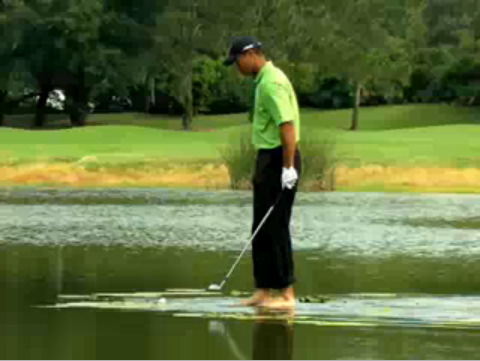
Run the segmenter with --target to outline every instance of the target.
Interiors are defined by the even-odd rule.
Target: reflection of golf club
[[[214,320],[209,320],[209,332],[212,334],[216,334],[222,337],[227,343],[230,349],[237,359],[243,360],[247,359],[240,350],[237,344],[230,334],[225,325],[222,321]]]
[[[209,332],[213,334],[214,333],[222,335],[222,336],[225,335],[226,331],[226,329],[224,323],[220,321],[216,320],[210,320],[208,325],[209,327]]]
[[[233,265],[220,284],[212,284],[206,289],[209,291],[221,291],[221,290],[237,265],[246,251],[248,247],[251,243],[260,229],[274,209],[278,203],[283,193],[283,190],[278,197],[273,205],[271,206],[262,220],[251,237],[246,244],[240,254],[237,258]]]

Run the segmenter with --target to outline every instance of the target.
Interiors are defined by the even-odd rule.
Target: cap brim
[[[236,60],[234,56],[230,56],[222,63],[226,66],[232,66],[235,61]]]

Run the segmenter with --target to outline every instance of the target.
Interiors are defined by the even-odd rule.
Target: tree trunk
[[[47,102],[50,92],[53,90],[51,86],[42,86],[40,90],[40,94],[39,98],[37,102],[36,113],[33,126],[37,128],[42,127],[43,127],[45,122],[46,116]]]
[[[0,126],[2,126],[4,125],[4,121],[6,109],[7,101],[7,92],[5,91],[0,91]]]
[[[149,80],[149,89],[150,93],[149,98],[149,109],[151,109],[155,108],[156,104],[156,81],[154,76],[151,76]]]
[[[355,131],[358,129],[359,113],[359,112],[361,101],[362,84],[360,82],[356,82],[355,87],[355,102],[353,111],[352,116],[352,123],[350,129],[351,131]]]
[[[191,125],[193,118],[194,109],[193,98],[192,70],[193,72],[192,66],[188,66],[188,73],[184,75],[182,90],[183,94],[182,95],[183,114],[182,119],[182,125],[184,130],[190,130]]]
[[[186,101],[184,105],[184,112],[182,116],[182,123],[183,129],[187,131],[190,130],[193,117],[193,99],[191,95],[186,97]]]
[[[68,111],[70,118],[71,125],[75,127],[80,127],[85,126],[89,111],[88,110],[88,101],[90,90],[86,88],[77,87],[72,90],[71,95],[71,103],[69,107]]]
[[[83,102],[77,102],[73,101],[71,106],[69,110],[69,114],[71,125],[75,127],[80,127],[85,126],[87,117],[88,117],[88,110],[87,106],[88,105]]]
[[[154,76],[148,75],[147,75],[145,80],[144,83],[144,102],[145,100],[144,107],[144,112],[147,113],[152,113],[154,108],[155,108],[156,102],[156,81]]]

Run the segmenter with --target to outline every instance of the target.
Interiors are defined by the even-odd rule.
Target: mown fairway
[[[77,161],[87,156],[95,156],[98,162],[117,163],[132,163],[150,160],[163,161],[179,160],[198,162],[219,160],[219,149],[235,139],[236,134],[248,130],[245,113],[225,116],[200,116],[195,119],[194,130],[190,132],[180,131],[181,125],[179,118],[130,114],[99,114],[91,116],[88,127],[74,129],[58,128],[68,123],[59,117],[50,124],[58,129],[39,131],[6,128],[0,129],[0,152],[4,163],[29,162],[40,159],[47,161]],[[361,110],[360,131],[354,132],[346,131],[349,124],[350,110],[320,112],[307,109],[302,114],[303,134],[323,136],[328,136],[337,143],[337,156],[343,164],[354,166],[367,164],[466,167],[480,167],[480,110],[475,108],[462,108],[440,105],[369,107]],[[9,118],[7,125],[22,125],[26,118]]]

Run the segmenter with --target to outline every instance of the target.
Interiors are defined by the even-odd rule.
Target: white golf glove
[[[286,188],[291,189],[294,187],[298,179],[298,175],[296,169],[293,167],[287,168],[283,167],[282,172],[282,180],[281,178],[282,184],[282,189]]]

